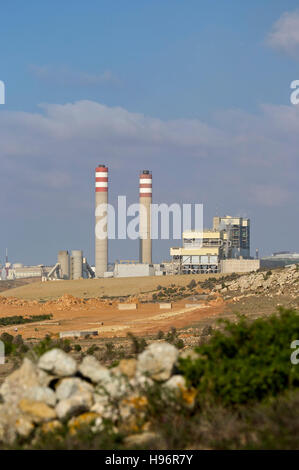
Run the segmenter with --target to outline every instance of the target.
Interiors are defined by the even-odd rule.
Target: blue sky
[[[298,186],[299,108],[290,104],[290,82],[299,78],[299,24],[298,1],[278,0],[254,0],[250,2],[185,0],[75,1],[15,1],[1,3],[0,51],[1,55],[0,79],[6,84],[6,104],[0,106],[1,216],[0,251],[8,247],[12,260],[27,263],[54,263],[58,249],[83,248],[89,259],[93,261],[93,170],[97,163],[107,163],[111,171],[111,199],[126,193],[130,202],[137,200],[138,172],[146,167],[153,171],[155,202],[200,202],[204,204],[205,225],[209,226],[215,213],[249,216],[252,221],[252,254],[257,246],[264,255],[282,249],[298,250]],[[111,243],[110,259],[138,258],[138,243],[120,241]],[[168,247],[178,242],[155,242],[155,260],[168,258]]]

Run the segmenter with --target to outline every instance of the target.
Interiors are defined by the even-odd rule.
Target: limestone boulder
[[[22,413],[22,414],[27,416],[35,423],[40,423],[52,420],[56,418],[56,413],[54,409],[50,407],[46,404],[42,402],[35,401],[24,398],[20,401],[18,405],[19,409]]]
[[[10,403],[13,407],[13,404],[17,404],[22,397],[26,397],[28,393],[30,394],[32,389],[40,386],[39,381],[38,371],[36,366],[29,359],[25,358],[20,368],[11,373],[4,381],[0,388],[0,393],[4,401],[5,402]]]
[[[178,350],[172,345],[166,342],[161,342],[157,343],[152,343],[139,355],[137,365],[137,373],[147,376],[156,381],[164,381],[168,380],[172,372],[174,365],[177,360],[178,356]]]
[[[109,369],[101,365],[99,361],[94,357],[88,354],[83,360],[78,369],[80,373],[83,377],[87,378],[96,384],[100,383],[105,384],[111,380],[111,375]]]
[[[57,384],[56,389],[56,394],[57,400],[62,400],[67,399],[74,395],[87,394],[91,395],[93,392],[93,386],[89,383],[76,377],[70,378],[64,378]]]
[[[69,398],[61,400],[57,405],[55,409],[58,417],[61,421],[67,420],[72,417],[76,416],[89,411],[93,403],[92,395],[88,393],[74,395]]]
[[[60,377],[64,377],[71,376],[75,374],[77,370],[77,365],[75,360],[70,356],[60,349],[56,348],[47,352],[41,356],[38,362],[38,367],[43,370]]]

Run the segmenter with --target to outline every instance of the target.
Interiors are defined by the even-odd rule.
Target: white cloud
[[[299,106],[263,106],[259,115],[253,115],[237,110],[229,110],[217,115],[212,126],[196,119],[184,119],[164,121],[118,107],[109,107],[93,101],[80,101],[63,105],[43,104],[40,113],[33,113],[0,111],[0,153],[2,164],[2,177],[9,181],[12,177],[15,185],[24,180],[39,192],[41,180],[48,191],[64,191],[66,187],[75,192],[81,181],[81,172],[91,171],[100,160],[106,162],[113,168],[136,167],[136,160],[145,158],[158,162],[161,167],[169,168],[174,177],[182,171],[178,162],[182,162],[184,169],[187,161],[198,162],[199,177],[206,173],[207,190],[211,182],[221,198],[225,192],[229,197],[240,193],[240,205],[252,202],[279,206],[287,202],[297,178],[299,138]],[[196,195],[197,187],[189,185],[187,166],[182,177],[190,191]]]
[[[272,30],[268,35],[267,40],[267,44],[274,48],[287,54],[293,56],[298,55],[299,49],[299,10],[296,10],[292,12],[287,12],[283,13],[279,19],[274,23]]]

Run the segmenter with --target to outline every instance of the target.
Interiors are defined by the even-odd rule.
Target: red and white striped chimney
[[[108,168],[104,165],[99,165],[95,170],[95,243],[95,273],[96,277],[103,277],[108,267],[108,215],[107,211],[108,199]]]
[[[140,174],[139,181],[139,188],[140,218],[139,222],[140,238],[140,262],[147,264],[152,264],[152,251],[151,228],[151,215],[152,193],[152,175],[149,170],[145,170]]]

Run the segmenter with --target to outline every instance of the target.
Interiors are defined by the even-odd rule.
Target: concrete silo
[[[108,168],[104,165],[99,165],[95,170],[95,277],[103,277],[105,272],[107,271],[108,261],[108,215],[107,211],[108,197]]]
[[[82,250],[73,250],[71,254],[71,279],[79,279],[83,277],[83,254]]]
[[[63,279],[70,279],[70,258],[69,254],[67,250],[62,250],[58,252],[58,262],[60,265],[60,277]]]
[[[147,264],[152,264],[152,251],[151,228],[151,215],[152,193],[152,175],[149,170],[145,170],[140,174],[139,181],[139,193],[140,215],[139,227],[140,233],[140,262]]]

